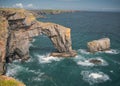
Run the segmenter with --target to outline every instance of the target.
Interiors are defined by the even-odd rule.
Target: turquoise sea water
[[[77,51],[78,53],[77,57],[71,58],[65,58],[49,57],[49,53],[55,50],[51,42],[45,35],[39,36],[34,38],[30,45],[30,53],[31,57],[28,61],[24,63],[20,63],[19,61],[14,61],[14,63],[10,64],[8,64],[8,70],[6,75],[11,76],[23,82],[28,86],[120,86],[120,13],[106,12],[78,12],[74,13],[67,13],[55,15],[47,15],[47,18],[39,19],[38,18],[39,21],[48,22],[52,22],[60,24],[65,26],[71,28],[72,45],[73,49]],[[98,39],[104,37],[109,37],[111,41],[111,50],[104,52],[100,52],[92,54],[86,51],[87,47],[87,42],[93,40]],[[102,64],[100,64],[96,65],[89,62],[89,59],[98,59],[102,61]]]

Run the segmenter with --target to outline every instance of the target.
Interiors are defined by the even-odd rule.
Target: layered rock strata
[[[70,28],[67,28],[57,24],[51,23],[45,23],[37,21],[34,16],[30,12],[23,9],[0,9],[0,15],[2,19],[0,25],[1,23],[0,32],[0,62],[12,62],[12,60],[17,59],[27,60],[30,56],[29,55],[29,44],[31,40],[34,36],[36,36],[44,34],[49,37],[52,42],[54,46],[58,51],[56,55],[54,56],[61,56],[68,57],[75,56],[76,54],[76,52],[72,50],[71,43],[71,39]],[[2,30],[1,28],[2,26]]]
[[[87,43],[88,49],[90,52],[95,52],[100,51],[109,50],[110,48],[110,39],[108,38],[103,38],[98,40],[94,40],[92,41]]]

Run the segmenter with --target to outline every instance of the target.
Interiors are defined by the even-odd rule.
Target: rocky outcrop
[[[72,52],[64,52],[62,53],[58,52],[54,52],[50,54],[50,56],[59,57],[75,57],[77,55],[76,51],[73,50]]]
[[[8,20],[7,22],[6,18],[5,18],[1,16],[0,17],[0,62],[4,62],[5,61],[6,47],[8,34]]]
[[[4,19],[5,23],[4,26],[6,27],[1,31],[4,31],[4,33],[0,33],[0,36],[4,36],[4,38],[1,37],[0,42],[0,52],[2,52],[2,54],[0,54],[1,57],[1,62],[5,62],[2,59],[6,59],[7,62],[10,62],[15,59],[19,59],[26,60],[30,57],[29,54],[29,44],[31,40],[34,36],[36,36],[44,34],[49,37],[55,47],[58,51],[57,53],[61,53],[58,55],[57,54],[54,56],[63,56],[68,57],[75,56],[76,54],[76,52],[72,50],[71,43],[71,39],[70,28],[67,28],[57,24],[51,23],[45,23],[37,21],[34,16],[30,12],[23,9],[0,9],[0,14],[3,19]],[[2,21],[1,21],[2,23],[4,22]]]
[[[97,64],[102,64],[102,61],[98,59],[90,59],[89,62],[91,63],[96,64],[99,65]]]
[[[110,39],[108,38],[101,38],[103,39],[95,40],[90,42],[89,41],[87,45],[90,52],[94,52],[107,50],[110,49]]]

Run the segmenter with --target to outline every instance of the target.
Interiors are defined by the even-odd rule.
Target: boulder
[[[97,59],[90,59],[89,62],[95,64],[101,64],[103,62],[101,60]]]
[[[103,38],[98,40],[94,40],[92,41],[87,43],[88,51],[92,52],[103,51],[110,49],[110,39],[108,38]]]

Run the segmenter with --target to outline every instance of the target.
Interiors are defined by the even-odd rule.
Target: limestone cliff
[[[32,37],[44,34],[49,37],[55,47],[58,51],[57,53],[51,55],[59,56],[63,56],[68,57],[77,55],[76,54],[76,52],[72,50],[71,43],[71,39],[70,28],[67,28],[57,24],[51,23],[45,23],[37,21],[34,16],[30,12],[23,9],[12,9],[8,8],[10,9],[0,9],[0,18],[1,16],[0,23],[1,27],[0,28],[0,62],[4,62],[4,60],[10,62],[15,59],[19,59],[25,60],[29,58],[29,44]],[[68,55],[65,55],[66,54]]]

